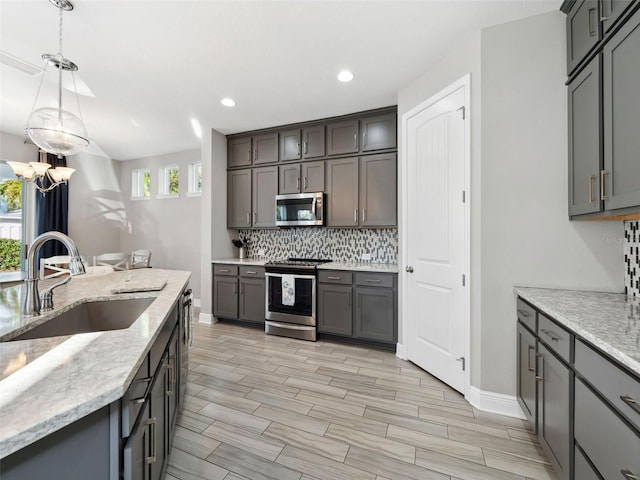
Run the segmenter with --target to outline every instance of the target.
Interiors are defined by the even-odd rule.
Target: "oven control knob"
[[[414,272],[414,268],[411,266],[407,266],[405,269],[405,271],[409,273],[413,273]]]

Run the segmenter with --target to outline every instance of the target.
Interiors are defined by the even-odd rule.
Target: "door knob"
[[[405,269],[405,271],[409,273],[413,273],[414,272],[414,268],[411,266],[407,266]]]

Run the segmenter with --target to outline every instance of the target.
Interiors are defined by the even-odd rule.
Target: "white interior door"
[[[404,222],[406,253],[405,294],[403,304],[403,316],[406,333],[408,359],[464,394],[468,378],[465,374],[469,327],[468,264],[468,210],[467,205],[468,135],[466,107],[468,83],[463,82],[456,88],[450,87],[449,91],[415,109],[405,118],[406,136],[406,218]]]

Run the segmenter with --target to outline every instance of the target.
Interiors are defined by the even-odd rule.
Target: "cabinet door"
[[[318,332],[351,336],[353,332],[352,323],[352,295],[353,293],[351,285],[335,285],[319,284],[317,289],[318,299]]]
[[[637,155],[640,150],[640,136],[637,129],[640,124],[640,95],[638,95],[638,80],[640,73],[640,13],[639,10],[613,37],[604,47],[603,52],[604,157],[604,170],[609,173],[605,177],[605,210],[636,206],[640,205],[640,162]]]
[[[396,175],[396,154],[384,154],[361,157],[360,164],[359,198],[360,214],[360,226],[395,226],[397,222],[397,197],[396,190],[397,186]]]
[[[568,73],[572,72],[589,52],[596,45],[599,40],[599,17],[598,0],[578,0],[567,14],[566,22],[567,26],[567,55]]]
[[[600,190],[601,151],[600,128],[600,83],[599,79],[600,65],[600,58],[596,57],[568,86],[569,155],[569,215],[576,215],[601,211]]]
[[[330,160],[326,162],[327,218],[327,226],[337,227],[340,226],[358,226],[358,158],[349,158],[343,159]]]
[[[325,128],[324,124],[319,126],[309,127],[303,129],[302,137],[303,141],[302,155],[304,159],[316,158],[325,156]]]
[[[291,131],[280,132],[280,155],[279,157],[280,161],[295,161],[301,159],[301,141],[300,143],[301,134],[299,129],[289,130]]]
[[[227,194],[227,228],[247,228],[251,226],[251,169],[228,171]]]
[[[265,320],[265,283],[264,278],[260,279],[256,278],[240,278],[239,319],[263,323]]]
[[[301,164],[302,178],[301,182],[302,186],[301,192],[305,193],[324,192],[325,188],[325,170],[324,161],[318,161],[314,162],[310,162]]]
[[[278,167],[274,166],[253,169],[252,197],[253,227],[275,227],[275,197],[278,192]]]
[[[242,138],[237,138],[229,140],[227,145],[228,151],[228,167],[230,168],[251,165],[252,159],[252,141],[251,137],[244,137]]]
[[[278,136],[277,132],[272,134],[269,134],[253,137],[253,165],[268,163],[274,163],[278,161]]]
[[[281,194],[294,194],[300,192],[300,164],[292,164],[288,165],[283,165],[278,167],[279,175],[279,185],[278,192]]]
[[[395,114],[387,114],[383,115],[364,118],[361,122],[362,147],[361,152],[393,148],[397,148],[397,123]]]
[[[352,120],[343,122],[327,125],[327,155],[335,155],[351,153],[355,153],[359,151],[358,132],[358,120]]]
[[[355,287],[355,294],[356,303],[354,321],[354,336],[358,338],[374,340],[384,342],[396,342],[396,329],[395,310],[394,293],[393,289],[387,288],[379,288]]]
[[[167,406],[167,421],[166,436],[167,454],[172,441],[177,413],[178,401],[179,400],[178,393],[179,390],[178,383],[180,371],[179,366],[179,346],[180,338],[177,327],[169,343],[168,358],[168,364],[166,376],[166,383],[167,387],[165,391]]]
[[[158,368],[150,394],[150,422],[152,423],[150,437],[150,480],[160,480],[163,466],[167,451],[166,440],[167,416],[166,393],[166,375],[168,364],[168,355],[165,353]]]
[[[215,276],[214,281],[213,314],[217,317],[232,319],[238,319],[238,295],[237,291],[238,281],[237,277]]]
[[[538,388],[538,398],[539,418],[538,433],[540,441],[552,464],[559,480],[570,480],[570,453],[573,443],[573,433],[571,427],[571,385],[574,377],[567,367],[562,363],[542,344],[538,343],[540,357],[538,365],[538,370],[541,384]]]
[[[629,0],[601,0],[601,16],[603,28],[603,33],[608,32],[615,23],[620,19],[622,15],[633,2]]]
[[[518,322],[517,328],[518,344],[517,342],[518,356],[517,399],[524,413],[534,432],[536,431],[537,413],[536,362],[536,340],[533,334],[528,331],[523,325]]]
[[[151,447],[150,436],[153,427],[150,424],[149,419],[150,403],[147,401],[144,406],[140,417],[126,443],[123,450],[123,476],[124,480],[149,480],[150,469],[147,460],[149,456]]]

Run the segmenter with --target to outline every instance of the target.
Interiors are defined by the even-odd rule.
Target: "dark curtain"
[[[41,192],[36,192],[36,234],[39,235],[45,232],[54,230],[68,235],[68,185],[62,184],[56,187],[52,190],[43,195]],[[45,258],[58,255],[67,255],[67,248],[60,242],[56,240],[46,242],[41,248],[39,258]],[[46,153],[46,162],[52,165],[52,167],[67,167],[66,157],[59,158],[54,154]],[[45,179],[45,188],[50,185],[49,179]]]

